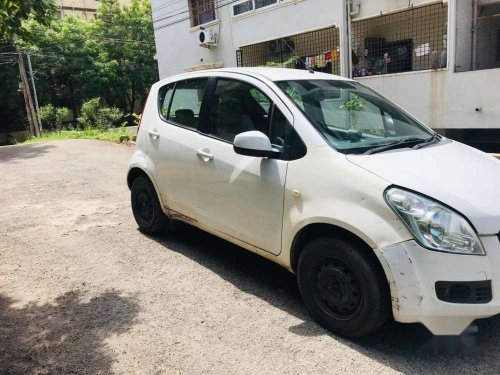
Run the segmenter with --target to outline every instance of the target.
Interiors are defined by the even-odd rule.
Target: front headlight
[[[478,237],[472,227],[464,217],[447,207],[435,201],[417,194],[396,187],[386,190],[385,197],[387,202],[403,221],[420,244],[427,248],[434,250],[452,253],[476,255],[484,255],[486,254]]]

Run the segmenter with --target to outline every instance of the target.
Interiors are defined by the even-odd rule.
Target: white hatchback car
[[[435,335],[459,335],[474,319],[500,314],[500,162],[489,155],[438,135],[379,94],[355,81],[327,74],[289,69],[259,68],[233,68],[183,74],[160,81],[152,86],[143,114],[128,175],[133,213],[140,229],[149,235],[159,232],[170,217],[203,229],[280,264],[297,275],[301,293],[308,310],[319,323],[338,334],[355,337],[369,334],[381,326],[391,313],[398,322],[421,322]]]

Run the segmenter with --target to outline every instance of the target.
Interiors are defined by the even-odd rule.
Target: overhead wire
[[[192,17],[188,16],[171,22],[154,28],[154,30],[157,30],[165,28],[190,19]],[[221,2],[220,4],[214,7],[214,11],[215,10],[222,8],[222,7],[230,5],[236,2],[241,1],[239,0],[230,0],[223,3]],[[166,19],[174,17],[185,13],[189,13],[189,9],[187,11],[174,15],[163,18],[157,20],[158,22],[163,20]]]

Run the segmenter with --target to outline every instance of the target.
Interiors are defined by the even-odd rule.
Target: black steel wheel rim
[[[151,195],[147,189],[140,189],[137,194],[135,201],[136,211],[140,219],[148,224],[153,218],[153,201]]]
[[[337,320],[349,320],[355,317],[359,311],[362,303],[362,294],[361,287],[356,276],[348,266],[340,260],[334,259],[328,259],[319,263],[313,276],[315,284],[314,286],[315,298],[322,310],[328,315]]]

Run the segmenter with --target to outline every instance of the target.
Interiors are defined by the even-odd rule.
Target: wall
[[[500,69],[481,70],[456,73],[453,68],[456,62],[455,57],[456,46],[459,42],[455,43],[457,1],[461,2],[466,0],[450,0],[448,17],[448,68],[436,71],[432,70],[396,74],[356,78],[361,82],[377,90],[400,105],[422,122],[434,128],[453,128],[457,129],[476,128],[491,128],[500,129],[500,101],[498,100],[497,87],[500,87]],[[367,2],[372,5],[371,11],[376,13],[377,9],[371,0],[362,1],[361,10]],[[398,3],[398,1],[387,1],[381,3]]]
[[[434,128],[500,128],[500,103],[497,92],[500,85],[500,69],[456,73],[448,70],[416,72],[383,76],[377,76],[358,78],[359,81],[377,90],[400,105],[422,122]],[[480,111],[475,110],[480,107]]]
[[[346,27],[343,26],[344,10],[343,1],[319,0],[290,1],[264,11],[235,19],[231,18],[231,8],[226,6],[217,10],[219,21],[210,26],[219,33],[219,48],[211,50],[199,47],[197,41],[199,28],[190,29],[189,20],[183,20],[188,14],[175,15],[187,8],[187,3],[183,8],[173,4],[170,8],[161,8],[164,0],[152,0],[153,17],[170,17],[163,20],[155,20],[155,31],[160,78],[183,72],[187,68],[203,64],[220,62],[225,66],[236,66],[235,50],[239,47],[290,35],[316,28],[334,25],[341,25],[341,50],[348,50],[345,38]],[[467,57],[460,48],[458,56],[455,60],[456,45],[455,40],[457,23],[456,14],[458,1],[462,2],[467,0],[448,0],[448,68],[435,71],[424,71],[359,78],[360,82],[376,89],[405,108],[418,119],[435,128],[452,128],[456,129],[477,128],[491,128],[500,129],[500,102],[497,91],[500,86],[500,69],[455,73],[454,69],[455,63],[466,65]],[[368,17],[395,10],[402,10],[408,7],[409,0],[357,0],[360,4],[359,13],[352,18]],[[416,6],[436,2],[410,0],[410,4]],[[348,71],[343,61],[342,75],[346,75]],[[464,43],[470,43],[470,39],[466,39]]]
[[[56,0],[57,9],[61,12],[61,16],[65,16],[70,14],[80,18],[84,20],[90,20],[95,18],[96,11],[100,4],[100,0]],[[126,5],[130,3],[130,0],[120,0],[121,5]]]
[[[359,18],[370,17],[378,15],[382,13],[386,13],[403,10],[408,8],[412,6],[418,6],[437,2],[434,0],[367,0],[352,0],[356,3],[360,4],[359,13],[354,17]],[[353,11],[356,10],[354,6]]]
[[[472,8],[472,0],[463,0],[457,3],[456,23],[457,37],[460,41],[460,43],[455,43],[456,49],[455,71],[459,72],[471,70],[472,66],[472,21],[473,15]]]
[[[160,78],[164,78],[184,71],[188,68],[205,64],[221,63],[226,67],[236,66],[236,49],[242,46],[275,39],[314,29],[322,28],[334,25],[342,25],[345,15],[343,1],[319,0],[289,0],[249,14],[244,14],[237,17],[232,17],[232,6],[226,6],[216,9],[218,20],[208,24],[207,28],[213,29],[219,36],[218,47],[213,49],[202,48],[198,44],[198,38],[199,28],[190,28],[190,23],[187,19],[187,3],[175,4],[162,9],[163,0],[152,0],[153,18],[155,25],[155,36]],[[347,35],[341,34],[341,49]],[[343,62],[345,71],[345,66],[347,62]]]

